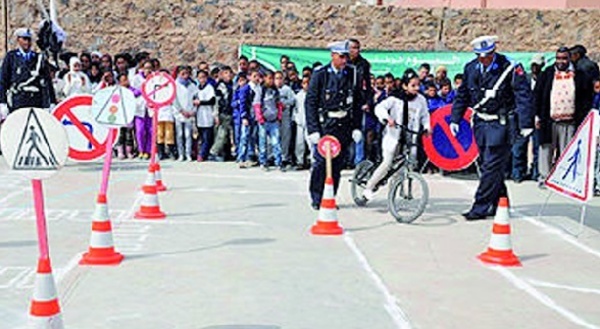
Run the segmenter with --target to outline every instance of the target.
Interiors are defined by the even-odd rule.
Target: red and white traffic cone
[[[343,228],[338,224],[337,209],[334,191],[334,185],[333,178],[330,177],[326,179],[324,189],[323,195],[316,224],[312,226],[311,233],[315,235],[339,235],[343,234]]]
[[[509,220],[509,203],[507,197],[500,198],[495,218],[494,218],[492,234],[488,249],[477,257],[483,262],[489,264],[505,266],[522,266],[517,256],[513,253],[511,239],[511,228]]]
[[[150,166],[146,182],[142,188],[144,195],[142,199],[139,211],[135,213],[135,219],[162,219],[166,218],[166,214],[162,212],[160,208],[158,194],[155,179],[155,174],[153,166]]]
[[[49,258],[40,258],[38,261],[37,273],[35,279],[33,296],[30,307],[30,316],[31,328],[40,329],[60,329],[64,328],[61,313],[58,296]]]
[[[157,189],[157,191],[162,192],[167,190],[167,188],[163,183],[162,181],[161,168],[158,158],[158,156],[154,165],[155,177]]]
[[[82,265],[119,265],[125,256],[115,251],[113,240],[112,228],[108,210],[106,195],[100,194],[98,197],[92,225],[92,230],[90,242],[89,251],[85,253],[79,263]]]

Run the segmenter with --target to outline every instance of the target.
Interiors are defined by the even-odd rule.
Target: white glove
[[[311,134],[308,137],[309,142],[314,145],[318,144],[319,141],[321,137],[319,132],[315,132]]]
[[[356,129],[352,131],[352,139],[353,139],[355,143],[359,143],[363,138],[362,132],[360,130]]]
[[[52,103],[51,103],[49,107],[50,114],[51,113],[52,113],[56,107],[56,104]]]
[[[8,115],[9,111],[8,110],[7,104],[2,103],[1,105],[0,103],[0,121],[2,121],[6,119]]]
[[[532,128],[524,128],[520,130],[520,133],[522,137],[527,137],[532,134],[534,129]]]
[[[455,123],[450,123],[450,130],[452,134],[452,135],[456,137],[460,129],[460,128],[459,124]]]

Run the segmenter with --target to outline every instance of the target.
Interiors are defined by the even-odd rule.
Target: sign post
[[[315,235],[339,235],[343,233],[343,228],[338,224],[337,217],[337,207],[335,198],[334,183],[332,175],[332,159],[340,155],[341,149],[341,145],[339,141],[336,137],[329,135],[322,137],[317,146],[317,150],[321,156],[325,157],[326,165],[326,175],[321,203],[319,209],[319,215],[316,223],[311,228],[311,233]]]
[[[151,154],[149,168],[149,170],[155,172],[156,185],[158,191],[165,191],[166,189],[162,182],[159,159],[156,158],[157,144],[158,112],[160,108],[171,104],[175,99],[177,92],[177,86],[175,80],[169,75],[163,72],[151,74],[142,85],[142,95],[148,104],[150,109],[153,113],[153,120]]]
[[[136,105],[135,98],[132,92],[124,87],[116,86],[117,87],[107,88],[99,91],[94,95],[91,109],[92,115],[98,124],[109,127],[109,131],[105,147],[105,155],[102,173],[102,179],[100,187],[100,191],[97,197],[96,207],[92,221],[92,230],[89,249],[87,253],[84,253],[80,262],[81,265],[119,265],[123,259],[123,255],[115,251],[112,233],[112,229],[107,202],[107,194],[113,155],[113,146],[118,127],[129,125],[133,119]]]
[[[46,219],[45,215],[42,179],[46,179],[50,177],[63,167],[66,161],[68,152],[68,142],[66,133],[64,128],[54,117],[44,110],[35,108],[22,108],[9,115],[3,126],[0,136],[0,143],[10,169],[32,180],[33,198],[36,217],[36,223],[38,239],[39,257],[34,292],[30,309],[31,320],[39,327],[63,328],[55,282],[52,274],[49,249]]]

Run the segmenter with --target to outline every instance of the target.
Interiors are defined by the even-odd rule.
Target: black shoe
[[[285,166],[279,166],[278,169],[282,172],[286,172],[287,170]]]
[[[311,206],[313,210],[319,210],[320,208],[320,204],[318,203],[312,203]]]
[[[470,211],[462,214],[463,217],[468,221],[483,220],[487,218],[488,216],[484,214],[479,214],[471,213]]]

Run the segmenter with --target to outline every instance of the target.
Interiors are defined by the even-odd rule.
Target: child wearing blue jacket
[[[237,78],[237,88],[233,96],[231,105],[233,110],[234,136],[237,157],[236,160],[240,168],[246,168],[249,166],[248,159],[250,148],[250,139],[249,137],[252,119],[252,102],[254,97],[252,89],[248,83],[247,75],[242,71]]]

